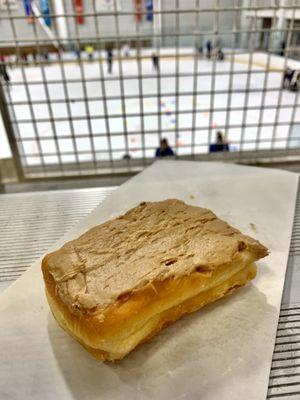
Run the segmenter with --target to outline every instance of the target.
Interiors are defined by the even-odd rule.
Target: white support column
[[[282,7],[286,5],[286,0],[280,0],[279,4],[279,8],[276,15],[277,19],[276,24],[276,29],[280,30],[285,28],[286,20],[285,15],[285,11]],[[276,35],[274,39],[273,44],[274,47],[278,47],[278,49],[281,49],[282,42],[284,41],[284,32],[276,32]]]
[[[159,12],[159,14],[154,14],[153,19],[153,28],[154,34],[158,35],[160,36],[156,37],[155,43],[156,47],[160,47],[161,46],[161,42],[162,24],[162,14],[160,13],[162,9],[161,4],[161,0],[154,0],[154,10],[155,12]]]
[[[65,12],[63,0],[52,0],[52,2],[54,9],[54,13],[62,16],[56,18],[57,31],[60,43],[67,43],[68,37],[67,18],[63,15],[65,15]]]
[[[242,10],[240,14],[240,26],[237,28],[243,30],[247,29],[250,25],[250,21],[252,17],[251,17],[248,15],[248,11],[244,10]],[[248,42],[248,36],[250,35],[243,33],[238,34],[240,35],[238,42],[238,46],[241,48],[248,48],[249,43]],[[242,0],[241,3],[242,7],[246,7],[245,8],[249,6],[249,1],[247,0]]]

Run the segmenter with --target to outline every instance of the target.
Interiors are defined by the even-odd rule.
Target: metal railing
[[[268,2],[233,0],[224,1],[178,0],[132,1],[118,0],[85,2],[83,10],[75,9],[73,0],[48,0],[48,12],[39,9],[39,2],[33,1],[31,15],[25,17],[21,2],[2,2],[0,18],[0,51],[5,57],[2,66],[6,66],[11,81],[7,86],[2,79],[0,87],[0,109],[20,179],[70,176],[135,171],[152,162],[161,138],[167,138],[176,158],[209,159],[222,159],[246,162],[262,158],[271,160],[277,157],[300,156],[300,129],[299,92],[281,88],[285,68],[299,69],[300,15],[296,1],[272,1]],[[228,151],[212,152],[217,130],[222,131]],[[108,70],[108,52],[112,50],[112,74]],[[158,67],[153,64],[153,54],[157,55]],[[208,41],[212,48],[210,55]]]

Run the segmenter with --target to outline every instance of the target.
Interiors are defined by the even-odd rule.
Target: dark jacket
[[[174,153],[171,147],[168,146],[165,150],[161,151],[161,149],[159,148],[156,149],[156,157],[160,157],[173,156],[174,154]]]

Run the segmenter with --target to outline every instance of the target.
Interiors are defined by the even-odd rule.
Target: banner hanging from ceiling
[[[50,9],[49,6],[48,0],[40,0],[40,6],[41,12],[43,16],[44,22],[46,26],[51,27]]]
[[[81,25],[84,24],[84,11],[83,0],[75,0],[75,7],[76,20],[77,24]]]
[[[33,21],[33,15],[31,3],[31,0],[23,0],[23,3],[25,14],[27,17],[27,21],[28,23],[32,23]]]
[[[143,9],[142,0],[134,0],[135,8],[135,18],[137,23],[141,23],[142,21],[142,15]]]
[[[146,20],[150,22],[154,21],[153,20],[153,0],[145,0],[146,16]]]

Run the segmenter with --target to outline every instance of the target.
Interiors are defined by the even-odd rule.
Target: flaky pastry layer
[[[73,316],[69,311],[61,302],[59,298],[50,291],[46,290],[48,301],[53,314],[60,326],[65,330],[90,352],[94,356],[103,361],[121,359],[136,347],[150,339],[162,329],[173,323],[184,315],[195,311],[206,305],[232,293],[238,288],[243,286],[256,275],[256,268],[255,264],[250,264],[234,274],[228,279],[209,289],[203,291],[189,298],[183,302],[167,309],[152,316],[145,324],[141,324],[140,328],[126,336],[123,331],[124,327],[120,326],[120,335],[114,335],[111,339],[104,344],[105,350],[101,347],[101,338],[99,341],[99,347],[93,347],[89,345],[90,341],[92,326],[88,326],[80,319]]]
[[[254,277],[256,269],[253,262],[267,255],[267,249],[257,241],[243,234],[215,216],[210,210],[189,206],[178,200],[167,200],[155,203],[143,203],[122,216],[91,229],[79,238],[68,243],[58,250],[44,257],[42,267],[48,301],[58,323],[94,355],[102,360],[110,360],[121,359],[139,344],[147,340],[164,327],[175,321],[183,315],[191,312],[230,293]]]

